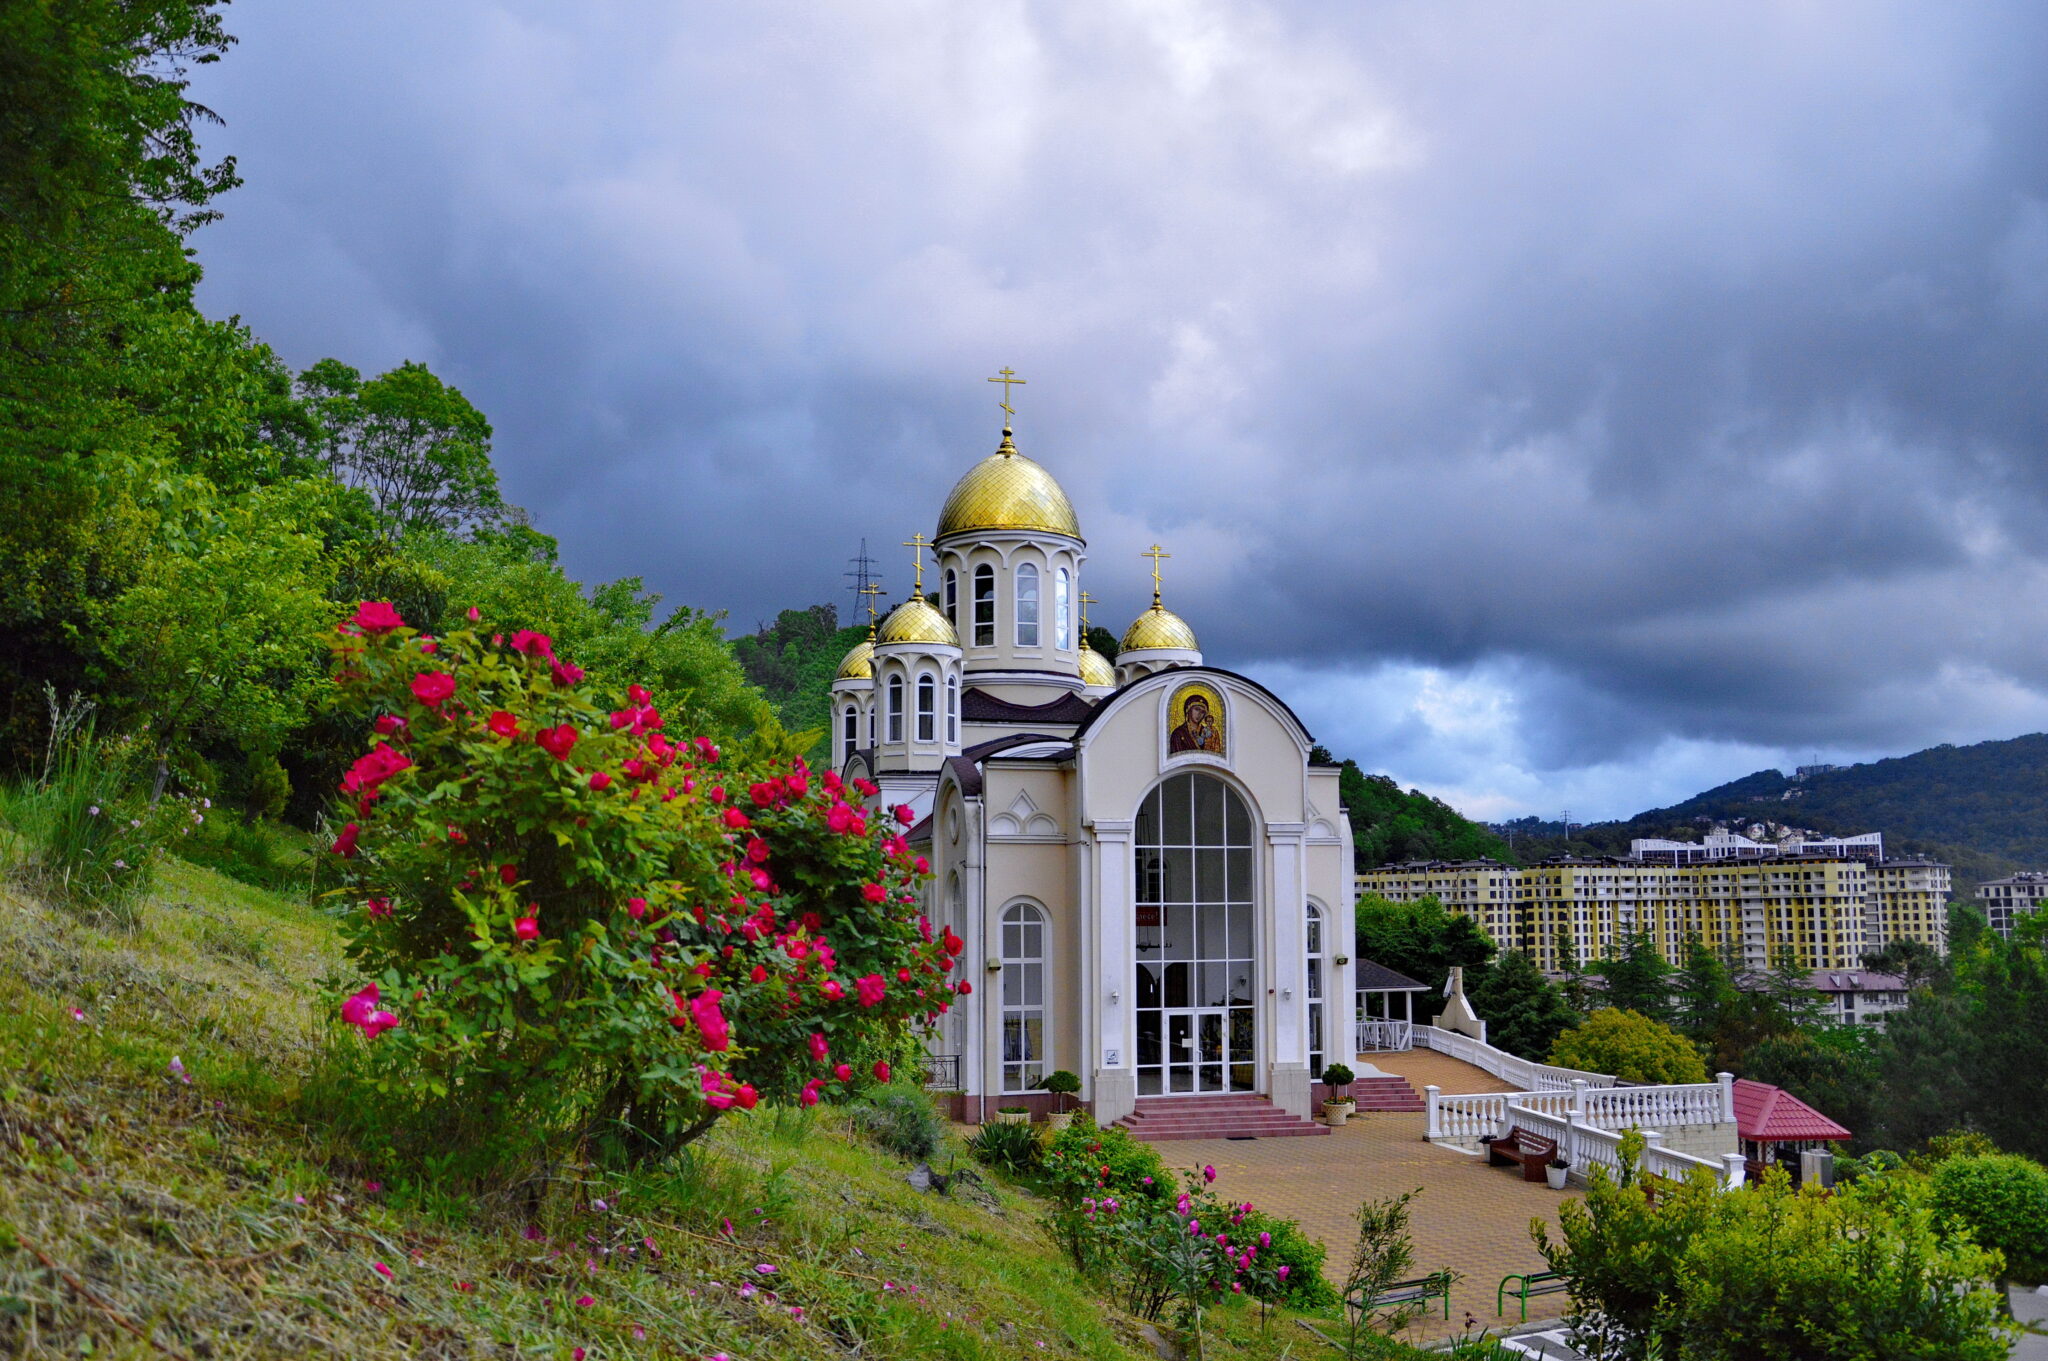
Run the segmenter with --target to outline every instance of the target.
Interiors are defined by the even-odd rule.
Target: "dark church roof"
[[[1394,991],[1427,992],[1432,990],[1428,986],[1393,970],[1369,960],[1361,959],[1356,961],[1355,991]]]
[[[1045,704],[1035,706],[1019,704],[1004,700],[977,688],[968,688],[962,696],[962,721],[989,723],[1042,723],[1060,725],[1077,725],[1086,721],[1094,711],[1094,705],[1077,693],[1069,692]]]

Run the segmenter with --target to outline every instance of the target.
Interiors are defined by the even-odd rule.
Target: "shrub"
[[[928,1094],[919,1088],[895,1086],[873,1093],[851,1107],[849,1112],[854,1129],[886,1150],[912,1161],[929,1161],[937,1154],[943,1139],[944,1127]]]
[[[1321,1080],[1330,1088],[1332,1099],[1345,1099],[1348,1095],[1348,1089],[1356,1077],[1354,1070],[1341,1063],[1330,1063],[1323,1068]]]
[[[1057,1106],[1062,1112],[1066,1108],[1067,1098],[1079,1092],[1081,1085],[1079,1076],[1068,1070],[1056,1070],[1044,1079],[1044,1089],[1058,1098]]]
[[[880,812],[865,805],[875,786],[812,776],[800,762],[774,772],[730,769],[709,737],[670,740],[646,690],[634,685],[610,713],[543,634],[418,636],[387,604],[365,602],[334,644],[343,697],[375,717],[376,740],[342,781],[344,825],[332,848],[342,867],[347,954],[372,981],[340,1009],[376,1048],[370,1067],[378,1091],[412,1106],[404,1127],[441,1145],[559,1147],[593,1133],[629,1156],[644,1157],[688,1143],[726,1111],[774,1095],[806,1105],[890,1076],[890,1063],[915,1047],[910,1024],[945,1010],[957,936],[937,940],[916,909],[915,883],[926,870]]]
[[[1978,1245],[2004,1253],[2008,1276],[2038,1282],[2048,1271],[2048,1168],[2019,1155],[1975,1153],[1950,1157],[1936,1165],[1930,1174],[1934,1207],[1942,1214],[1967,1226]]]
[[[1031,1173],[1040,1166],[1041,1146],[1037,1132],[1029,1125],[993,1123],[984,1126],[968,1141],[969,1150],[979,1162],[1020,1175]]]
[[[1592,1012],[1583,1022],[1559,1035],[1550,1055],[1551,1064],[1613,1075],[1629,1082],[1668,1084],[1705,1083],[1709,1077],[1697,1047],[1673,1029],[1636,1012],[1604,1007]]]
[[[1336,1305],[1338,1296],[1324,1275],[1326,1248],[1303,1231],[1297,1221],[1255,1210],[1245,1215],[1235,1235],[1240,1241],[1258,1241],[1262,1233],[1271,1240],[1262,1244],[1257,1260],[1269,1271],[1284,1264],[1290,1269],[1285,1277],[1278,1277],[1270,1295],[1302,1309]],[[1263,1287],[1253,1292],[1263,1296],[1268,1293]]]

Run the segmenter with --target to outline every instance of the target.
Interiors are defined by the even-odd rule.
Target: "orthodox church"
[[[1334,766],[1311,761],[1312,737],[1282,700],[1251,679],[1205,664],[1193,628],[1162,602],[1159,548],[1153,547],[1153,603],[1128,625],[1113,659],[1089,647],[1082,586],[1088,548],[1072,503],[1049,471],[1019,451],[1007,422],[998,449],[966,471],[943,502],[931,540],[917,534],[918,586],[845,657],[831,686],[834,761],[846,777],[865,776],[919,815],[909,839],[932,863],[926,915],[966,940],[961,967],[972,984],[929,1037],[935,1085],[952,1087],[956,1116],[976,1123],[1003,1106],[1043,1106],[1043,1079],[1062,1068],[1080,1077],[1080,1097],[1101,1123],[1215,1096],[1214,1114],[1255,1106],[1305,1119],[1325,1056],[1350,1058],[1350,922],[1352,845]],[[926,550],[934,557],[936,596],[925,595]]]

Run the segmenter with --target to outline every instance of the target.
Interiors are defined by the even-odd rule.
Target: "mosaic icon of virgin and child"
[[[1224,752],[1224,731],[1219,698],[1206,686],[1191,686],[1176,695],[1171,706],[1171,715],[1179,719],[1169,730],[1169,753],[1204,752],[1221,756]]]

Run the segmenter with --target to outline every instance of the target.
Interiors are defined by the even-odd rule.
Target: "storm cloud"
[[[501,476],[586,580],[629,575],[748,627],[783,607],[846,597],[839,574],[864,535],[900,593],[911,532],[930,529],[946,487],[996,442],[995,368],[1020,371],[1018,443],[1062,478],[1088,533],[1098,622],[1117,628],[1146,602],[1145,543],[1167,543],[1167,600],[1195,624],[1209,658],[1280,686],[1327,745],[1484,814],[1622,815],[1770,763],[1879,754],[2048,727],[2048,464],[2048,81],[2048,10],[2032,5],[887,4],[294,3],[232,9],[241,47],[198,83],[248,181],[199,240],[208,310],[239,314],[298,366],[330,353],[371,371],[414,357],[459,385],[494,419]]]

